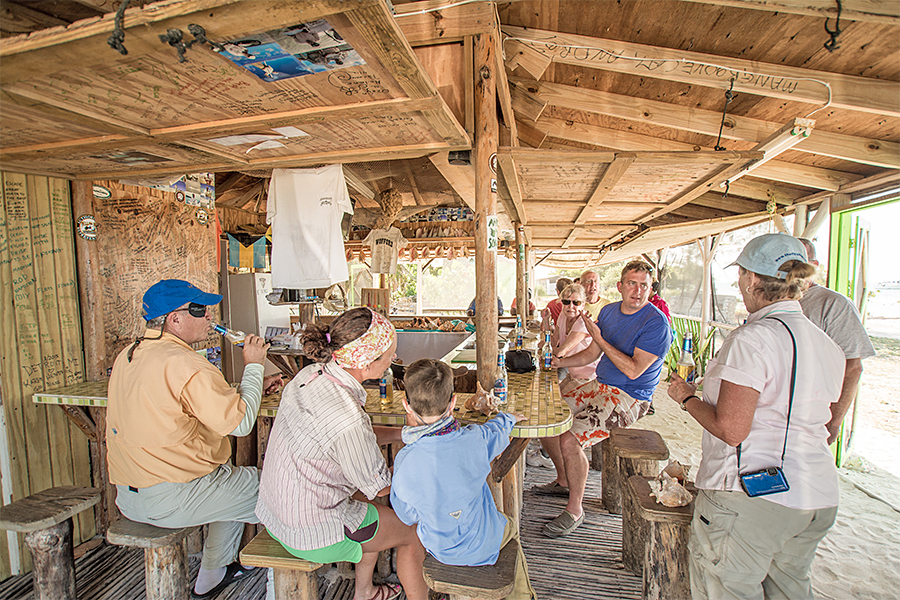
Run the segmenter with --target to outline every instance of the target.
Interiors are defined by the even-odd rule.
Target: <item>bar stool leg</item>
[[[691,595],[687,548],[690,535],[690,523],[673,523],[651,522],[648,528],[648,537],[644,550],[642,585],[642,600],[691,600]]]
[[[32,555],[33,567],[34,594],[35,600],[76,600],[76,592],[72,531],[74,522],[70,518],[58,524],[41,530],[25,533],[24,540]]]
[[[612,514],[621,514],[621,487],[618,460],[616,455],[613,450],[610,440],[608,438],[600,441],[602,462],[601,479],[601,497],[604,508]]]
[[[275,568],[274,573],[275,595],[276,600],[318,600],[318,595],[317,577],[315,571],[309,572]]]
[[[147,600],[188,600],[190,596],[190,584],[188,574],[186,547],[186,540],[181,540],[176,543],[158,548],[145,548],[145,583]]]

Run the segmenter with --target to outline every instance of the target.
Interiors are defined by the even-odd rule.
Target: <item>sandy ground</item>
[[[898,334],[897,338],[871,337],[877,355],[865,360],[863,364],[864,369],[858,404],[855,429],[851,444],[851,452],[863,457],[871,463],[887,471],[900,478],[900,387],[900,338]]]
[[[875,459],[853,458],[848,467],[840,469],[841,499],[836,523],[820,544],[812,568],[813,589],[818,598],[826,600],[868,599],[877,600],[900,597],[900,477],[875,464]],[[887,404],[883,405],[867,396],[860,413],[865,421],[877,419],[878,428],[870,423],[857,431],[858,440],[867,440],[856,445],[858,453],[861,446],[880,455],[896,457],[900,441],[899,431],[900,420],[889,411],[897,407],[900,397],[900,352],[897,357],[882,359],[883,365],[874,358],[866,362],[866,374],[872,381],[871,387],[879,389],[872,397],[879,398],[891,389]],[[666,385],[662,383],[654,397],[655,414],[640,420],[640,427],[658,430],[669,447],[671,457],[692,466],[691,480],[699,464],[702,428],[685,412],[665,395]],[[878,427],[892,425],[893,433]],[[879,459],[879,463],[889,464],[891,459]]]

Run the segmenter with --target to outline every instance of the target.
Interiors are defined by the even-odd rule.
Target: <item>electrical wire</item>
[[[460,0],[460,1],[446,5],[441,6],[408,13],[396,14],[395,17],[401,17],[424,14],[448,9],[467,4],[479,2],[489,2],[493,3],[493,0]]]

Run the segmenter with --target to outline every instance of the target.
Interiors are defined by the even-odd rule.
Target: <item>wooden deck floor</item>
[[[600,473],[590,471],[585,503],[586,521],[576,532],[563,538],[549,539],[541,534],[542,525],[560,513],[566,504],[562,498],[535,495],[528,490],[534,485],[549,482],[554,470],[528,467],[525,485],[525,507],[521,535],[533,586],[541,600],[638,600],[641,595],[641,580],[623,569],[621,558],[621,517],[607,513],[600,505]],[[77,560],[78,600],[145,600],[142,550],[103,545]],[[265,600],[265,572],[261,572],[223,591],[216,600]],[[31,574],[11,578],[0,584],[0,600],[33,600]],[[353,580],[332,577],[320,581],[320,600],[352,600]],[[190,562],[192,582],[199,567],[199,557],[192,557]]]

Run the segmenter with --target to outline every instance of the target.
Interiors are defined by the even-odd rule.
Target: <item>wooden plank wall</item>
[[[13,501],[50,487],[61,485],[92,485],[88,439],[58,407],[34,405],[31,397],[34,392],[84,381],[84,367],[78,306],[70,192],[66,180],[1,172],[2,182],[2,206],[0,210],[0,348],[0,392],[5,413],[11,472],[1,474],[12,482]],[[76,545],[94,536],[95,528],[93,514],[88,511],[76,517],[74,539]],[[0,536],[0,580],[11,574],[7,536]],[[23,572],[31,569],[31,560],[19,537]]]
[[[81,182],[73,183],[73,204],[75,216],[92,215],[97,225],[97,240],[76,239],[87,379],[91,381],[107,378],[117,354],[144,331],[144,321],[141,317],[143,292],[160,279],[175,278],[188,280],[206,291],[218,292],[217,247],[218,234],[214,214],[204,224],[198,217],[199,208],[177,201],[174,192],[97,180],[94,184],[109,190],[110,198],[103,199],[94,194],[92,185]],[[105,429],[105,409],[91,409],[91,415],[97,425],[100,442],[95,449],[98,468],[106,470]],[[99,508],[101,528],[118,517],[114,505],[115,487],[109,486]],[[210,336],[206,347],[221,345],[219,336]]]

